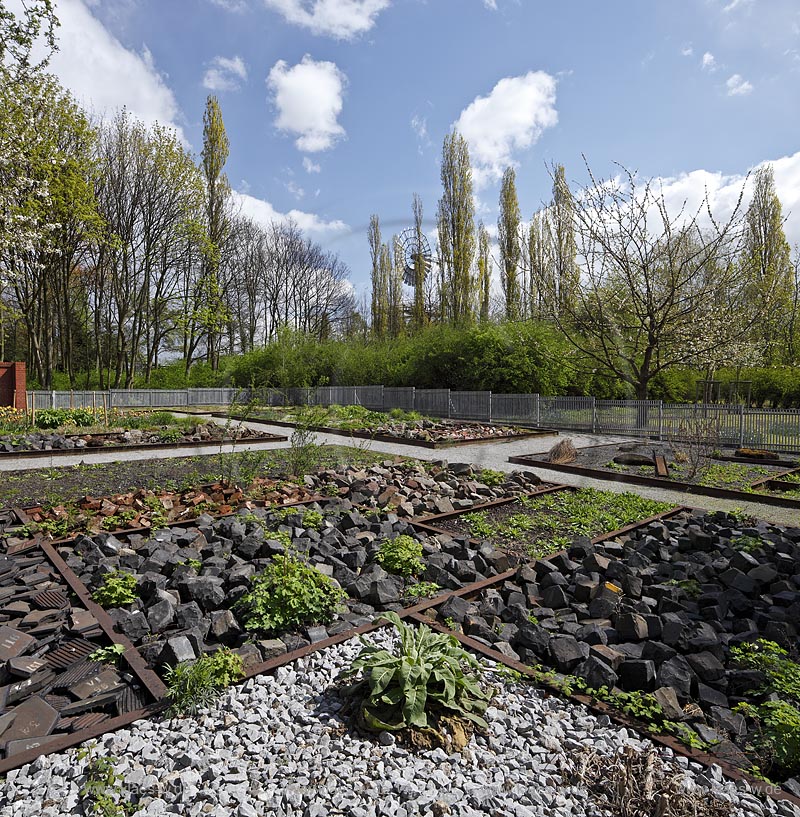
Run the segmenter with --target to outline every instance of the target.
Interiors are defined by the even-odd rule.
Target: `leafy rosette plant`
[[[342,673],[342,677],[351,677],[362,671],[364,677],[350,689],[350,694],[361,698],[358,720],[366,729],[396,731],[412,727],[420,729],[436,728],[441,718],[463,718],[484,729],[488,727],[483,717],[491,695],[480,688],[476,674],[468,671],[481,669],[477,660],[462,648],[453,636],[433,632],[428,626],[411,627],[403,623],[395,612],[387,612],[381,616],[394,625],[400,636],[399,655],[380,648],[362,638],[363,648],[349,669]]]

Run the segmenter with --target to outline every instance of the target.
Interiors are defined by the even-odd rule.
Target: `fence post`
[[[492,421],[492,393],[490,390],[488,393],[488,422],[491,423]]]
[[[56,391],[52,389],[51,396],[51,408],[54,409],[56,408]]]
[[[109,410],[113,408],[113,390],[109,388],[108,393],[108,406]]]
[[[411,387],[412,391],[411,392],[411,411],[414,411],[416,408],[416,387]]]
[[[744,405],[740,403],[739,408],[739,448],[744,448]]]
[[[596,434],[596,398],[591,397],[591,409],[592,417],[591,428],[592,434]]]
[[[540,397],[538,393],[533,395],[535,403],[535,424],[538,429],[540,426]]]
[[[663,442],[663,400],[659,400],[658,409],[658,440]]]
[[[448,387],[447,392],[447,418],[450,419],[451,417],[451,391]]]

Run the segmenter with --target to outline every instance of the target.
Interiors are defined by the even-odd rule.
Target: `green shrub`
[[[131,574],[119,571],[114,571],[103,576],[102,583],[92,594],[92,599],[106,609],[126,606],[134,602],[137,596],[136,592],[137,582],[136,578]]]
[[[84,427],[93,425],[96,421],[95,417],[92,411],[88,409],[72,409],[60,408],[58,409],[46,409],[38,410],[35,415],[35,422],[37,427],[44,429],[53,429],[65,426],[72,425]]]
[[[438,584],[431,582],[420,582],[407,586],[404,591],[404,597],[411,601],[417,601],[423,598],[431,598],[435,596],[441,588]]]
[[[479,472],[478,477],[479,482],[480,482],[488,487],[496,487],[504,483],[507,479],[507,474],[504,472],[491,469],[484,469]]]
[[[171,712],[176,713],[192,713],[203,707],[209,706],[223,689],[244,676],[242,657],[227,648],[221,648],[212,654],[203,656],[192,662],[183,662],[165,670],[165,680],[168,688],[167,695],[171,703]]]
[[[337,584],[314,567],[289,554],[279,555],[273,557],[272,563],[252,579],[252,588],[236,605],[242,609],[246,629],[267,633],[275,633],[309,624],[326,623],[332,620],[337,608],[346,596]]]
[[[359,701],[358,720],[366,728],[379,731],[386,730],[395,731],[410,727],[436,729],[442,716],[457,716],[468,720],[482,728],[488,727],[483,717],[491,696],[480,688],[476,674],[468,671],[480,669],[478,662],[462,648],[453,636],[435,633],[426,624],[413,628],[403,623],[395,613],[385,613],[383,617],[394,625],[400,636],[400,653],[393,654],[361,638],[363,648],[350,668],[341,674],[344,679],[363,672],[363,679],[347,691]]]
[[[387,539],[381,542],[377,556],[377,560],[382,567],[390,573],[405,576],[416,575],[424,569],[424,565],[421,560],[423,549],[422,543],[408,535],[402,535],[391,539]]]

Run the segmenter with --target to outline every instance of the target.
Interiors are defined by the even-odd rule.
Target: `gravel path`
[[[352,444],[377,453],[398,455],[425,460],[448,459],[454,462],[468,462],[482,467],[509,472],[521,468],[508,462],[508,457],[547,452],[558,438],[551,436],[487,443],[435,450],[414,446],[354,439]],[[721,499],[652,487],[629,485],[538,468],[531,469],[545,481],[622,492],[634,492],[652,499],[711,510],[730,511],[740,507],[760,519],[788,526],[797,524],[798,513],[796,509],[782,508],[751,502]],[[175,450],[146,451],[80,453],[73,456],[56,456],[33,458],[0,458],[0,471],[21,470],[145,459],[167,459],[176,456]],[[578,448],[592,445],[631,442],[634,438],[564,432]],[[268,443],[224,445],[223,452],[287,448],[287,443]],[[182,449],[176,454],[182,457],[220,454],[220,445],[216,444]],[[291,436],[291,429],[248,420],[245,426],[285,436]],[[318,433],[317,442],[340,446],[348,444],[348,437]],[[224,424],[227,420],[192,414]]]
[[[606,756],[628,746],[640,752],[652,745],[581,708],[525,685],[500,686],[488,713],[489,735],[474,737],[462,754],[448,754],[441,749],[410,753],[385,733],[376,742],[348,733],[339,717],[340,699],[329,690],[334,678],[356,655],[360,644],[354,639],[227,691],[217,707],[194,718],[142,722],[103,737],[95,753],[112,756],[124,790],[138,800],[137,816],[173,814],[194,817],[259,817],[267,813],[283,817],[325,817],[330,814],[357,817],[408,817],[433,814],[571,817],[607,814],[585,787],[566,784],[559,771],[586,745]],[[72,750],[40,759],[18,771],[10,772],[0,792],[0,817],[51,817],[79,813],[85,764]],[[723,781],[718,767],[706,770],[661,748],[660,757],[686,775],[685,788],[699,787],[702,799],[713,793],[737,807],[733,813],[758,817],[797,817],[800,813],[793,805],[756,798],[744,782]],[[386,643],[388,632],[371,636]]]

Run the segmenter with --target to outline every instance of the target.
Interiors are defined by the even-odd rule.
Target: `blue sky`
[[[244,212],[262,220],[292,216],[327,248],[338,251],[350,268],[356,292],[367,291],[369,261],[365,227],[372,212],[381,215],[386,238],[410,224],[412,194],[419,193],[432,226],[440,190],[438,162],[444,135],[456,125],[468,137],[475,166],[479,215],[488,225],[497,221],[498,178],[505,164],[515,165],[521,206],[526,218],[550,195],[549,162],[564,163],[569,180],[585,183],[584,153],[597,176],[613,175],[616,161],[646,176],[661,176],[670,203],[697,202],[705,190],[722,213],[736,200],[746,172],[764,161],[773,161],[791,242],[800,242],[800,7],[796,0],[610,0],[606,2],[535,2],[531,0],[58,0],[62,46],[51,67],[83,103],[102,114],[124,105],[143,118],[173,124],[197,153],[202,146],[202,115],[207,94],[217,93],[232,148],[226,171]]]

